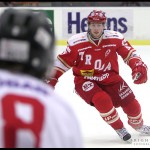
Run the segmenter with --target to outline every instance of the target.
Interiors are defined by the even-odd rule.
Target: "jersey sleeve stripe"
[[[125,63],[129,63],[127,62],[129,61],[131,54],[135,51],[137,50],[133,49],[131,50],[130,50],[127,56],[124,60]]]
[[[62,59],[58,56],[57,58],[61,61],[63,65],[69,69],[72,67],[70,66]]]

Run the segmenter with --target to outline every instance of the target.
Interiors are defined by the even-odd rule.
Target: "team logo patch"
[[[94,69],[90,70],[80,70],[81,75],[84,76],[93,76],[94,72]]]
[[[129,86],[125,85],[124,81],[120,86],[119,90],[118,91],[120,92],[128,87]]]
[[[119,95],[122,100],[126,98],[126,97],[132,93],[132,90],[126,85],[125,85],[124,81],[120,86],[119,90],[118,88],[118,93]]]
[[[105,57],[106,57],[110,54],[111,50],[109,48],[105,53]]]
[[[88,81],[86,82],[82,85],[82,87],[83,91],[87,91],[86,92],[91,90],[92,88],[93,90],[94,84],[92,82]]]

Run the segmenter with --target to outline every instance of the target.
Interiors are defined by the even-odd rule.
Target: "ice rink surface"
[[[107,124],[103,121],[99,114],[99,113],[94,107],[90,106],[83,101],[74,91],[74,86],[73,79],[72,70],[67,71],[64,75],[60,77],[58,84],[56,85],[55,92],[65,98],[74,110],[78,118],[81,127],[81,131],[83,135],[83,143],[85,148],[140,148],[150,148],[150,136],[142,136],[128,125],[127,120],[127,116],[123,112],[121,108],[117,108],[117,110],[125,126],[132,136],[132,144],[128,144],[128,143],[122,141],[114,130]],[[141,57],[143,60],[147,65],[149,69],[148,71],[148,75],[149,79],[148,79],[147,83],[139,85],[134,84],[132,80],[131,71],[131,69],[125,64],[120,56],[119,57],[120,74],[125,80],[133,91],[137,99],[141,105],[142,112],[144,121],[146,125],[150,125],[150,46],[133,46],[137,51],[137,52]],[[65,46],[60,46],[56,47],[56,55],[64,50],[65,50]]]

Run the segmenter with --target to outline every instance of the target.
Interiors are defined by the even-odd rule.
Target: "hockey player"
[[[53,64],[53,49],[55,40],[53,34],[51,33],[50,26],[44,14],[40,13],[34,13],[30,10],[8,9],[1,15],[0,22],[0,148],[78,148],[82,147],[82,139],[78,121],[74,112],[70,106],[60,97],[54,93],[52,88],[42,81],[47,69],[51,69]]]
[[[141,107],[129,85],[125,81],[119,74],[118,62],[117,59],[119,54],[124,61],[132,70],[132,77],[135,84],[141,84],[147,82],[147,67],[142,60],[136,53],[136,50],[125,39],[121,33],[114,31],[109,30],[105,30],[105,25],[107,19],[104,12],[102,11],[93,10],[87,17],[88,27],[88,31],[74,35],[68,40],[68,44],[65,52],[58,55],[55,64],[54,74],[47,79],[47,83],[53,86],[55,86],[60,76],[71,68],[72,68],[74,77],[75,89],[78,95],[88,104],[92,105],[99,111],[102,118],[107,123],[117,132],[121,139],[125,141],[131,141],[131,135],[126,129],[117,112],[116,107],[122,107],[123,111],[127,114],[128,120],[128,124],[132,127],[137,131],[146,135],[150,135],[150,127],[143,124],[142,114]]]

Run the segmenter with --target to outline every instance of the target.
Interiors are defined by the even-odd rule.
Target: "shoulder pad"
[[[104,39],[111,38],[123,39],[124,38],[122,34],[119,32],[111,30],[104,30]]]
[[[83,32],[83,33],[76,34],[74,35],[70,38],[69,38],[67,42],[68,42],[68,45],[73,46],[84,42],[88,41],[87,34],[87,32]]]

